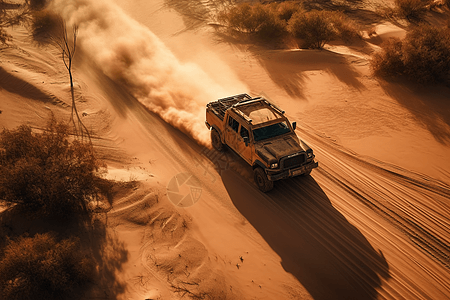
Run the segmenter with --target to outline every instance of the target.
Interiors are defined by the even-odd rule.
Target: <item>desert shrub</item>
[[[289,22],[290,31],[295,37],[304,40],[305,44],[304,46],[310,48],[322,48],[324,45],[326,43],[333,39],[336,35],[336,33],[329,19],[330,14],[325,11],[317,11],[316,10],[306,13],[298,12],[293,15]]]
[[[49,124],[47,129],[42,133],[33,133],[29,126],[21,126],[14,130],[4,130],[0,135],[0,198],[11,204],[17,204],[30,211],[45,215],[64,218],[70,217],[78,213],[88,214],[86,203],[98,193],[95,185],[97,174],[100,164],[94,156],[92,144],[76,140],[70,141],[67,126],[52,120]]]
[[[335,36],[346,42],[356,39],[361,37],[360,31],[358,30],[358,26],[343,13],[338,11],[328,12],[328,16],[329,20],[332,24],[335,31]]]
[[[405,66],[405,73],[408,77],[416,80],[422,83],[426,83],[443,82],[450,83],[450,30],[446,28],[440,28],[432,26],[421,26],[408,33],[403,43],[403,62]]]
[[[303,11],[303,9],[302,5],[297,2],[287,1],[276,5],[274,8],[277,11],[278,17],[281,20],[288,22],[291,18],[296,12]]]
[[[272,6],[268,5],[257,4],[253,7],[251,17],[257,25],[255,32],[260,39],[267,40],[276,39],[284,35],[287,31],[286,26],[286,22],[279,18],[276,10],[272,9]]]
[[[404,71],[404,66],[402,58],[402,41],[397,38],[391,38],[382,43],[381,47],[383,50],[375,53],[372,59],[371,64],[375,74],[381,76],[393,76],[402,74]]]
[[[246,32],[251,33],[255,31],[257,27],[257,25],[254,20],[254,19],[249,17],[252,13],[252,7],[249,3],[245,3],[238,5],[234,6],[228,10],[220,12],[218,16],[219,20],[223,22],[233,29],[242,32]]]
[[[414,22],[422,20],[426,13],[431,0],[395,0],[396,10],[397,14],[402,17],[410,21]]]
[[[53,235],[47,233],[45,234],[38,234],[33,237],[22,237],[14,241],[10,241],[4,250],[4,254],[0,262],[0,298],[12,300],[65,299],[70,299],[81,293],[80,290],[90,282],[93,277],[94,271],[94,262],[81,252],[80,244],[76,238],[66,239],[58,242]]]
[[[408,33],[403,41],[397,39],[388,41],[382,44],[382,51],[374,54],[372,61],[372,66],[376,74],[386,76],[391,76],[401,74],[409,78],[410,80],[425,84],[432,83],[441,83],[450,84],[450,30],[447,28],[440,28],[432,26],[419,26]]]
[[[237,31],[254,35],[264,40],[278,39],[287,33],[286,22],[279,18],[279,14],[276,5],[265,5],[261,4],[251,5],[247,3],[243,3],[235,6],[219,14],[219,20],[224,23],[232,29]]]
[[[266,41],[274,40],[291,35],[304,41],[306,47],[315,48],[322,48],[325,43],[335,38],[339,38],[345,41],[349,41],[360,36],[360,34],[356,27],[355,23],[348,19],[342,12],[322,11],[315,10],[308,12],[304,10],[300,2],[287,1],[280,3],[260,4],[252,5],[245,3],[234,6],[227,10],[219,13],[219,20],[235,30],[241,32],[253,34]]]

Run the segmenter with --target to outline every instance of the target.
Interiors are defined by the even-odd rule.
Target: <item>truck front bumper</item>
[[[311,162],[298,168],[283,170],[282,171],[266,169],[266,173],[269,180],[271,181],[275,181],[304,174],[308,172],[314,168],[318,168],[318,162],[311,161],[313,162]]]

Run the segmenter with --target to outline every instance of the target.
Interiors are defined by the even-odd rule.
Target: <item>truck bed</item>
[[[241,101],[246,100],[250,100],[253,98],[247,94],[240,94],[233,96],[224,98],[211,102],[207,104],[207,108],[211,110],[221,121],[223,121],[225,114],[226,110],[232,106],[233,105]]]

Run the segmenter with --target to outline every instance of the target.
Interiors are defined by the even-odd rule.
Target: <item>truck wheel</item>
[[[269,180],[263,169],[259,167],[258,167],[254,169],[254,178],[255,182],[259,189],[263,192],[267,192],[273,189],[274,183],[274,182]]]
[[[220,135],[216,129],[212,129],[211,132],[211,140],[213,148],[217,150],[218,151],[223,151],[224,147],[224,146],[221,141]]]
[[[305,177],[310,175],[312,170],[310,170],[308,171],[301,175],[301,176],[305,176]]]

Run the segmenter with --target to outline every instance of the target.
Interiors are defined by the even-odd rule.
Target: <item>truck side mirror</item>
[[[294,131],[296,128],[296,122],[293,122],[292,125]]]
[[[247,137],[243,137],[244,142],[246,147],[248,146],[249,142],[249,138]]]

